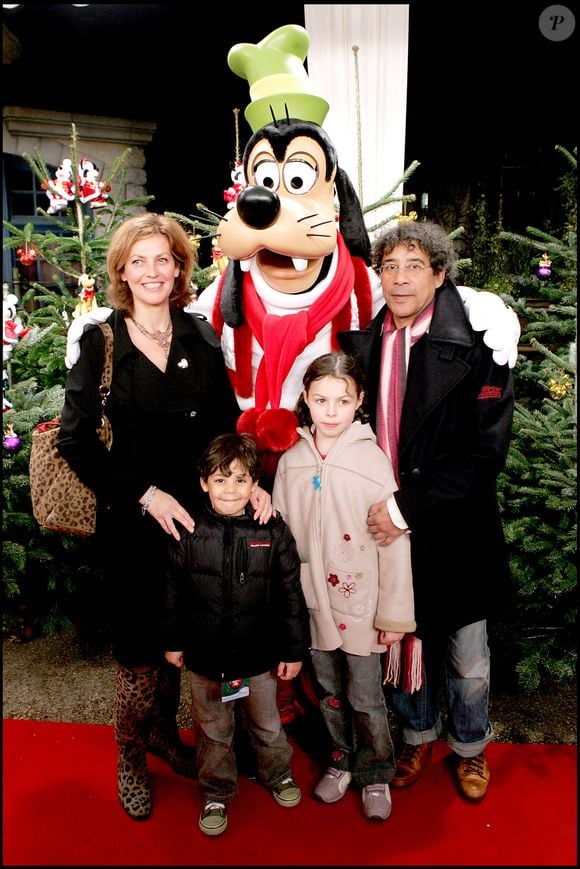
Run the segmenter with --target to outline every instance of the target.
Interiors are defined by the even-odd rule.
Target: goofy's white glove
[[[520,324],[516,314],[513,309],[506,305],[500,297],[491,292],[471,288],[463,286],[457,286],[458,290],[462,299],[471,327],[476,331],[485,331],[483,342],[491,349],[494,362],[499,365],[508,365],[510,369],[516,365],[518,354],[518,344],[521,332]]]
[[[106,307],[97,307],[91,311],[81,315],[72,322],[67,333],[67,340],[65,360],[66,367],[70,369],[75,365],[80,356],[80,339],[85,330],[88,326],[105,322],[107,318],[111,315],[114,309]]]

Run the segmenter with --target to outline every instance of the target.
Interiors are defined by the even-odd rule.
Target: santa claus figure
[[[47,179],[41,185],[42,189],[46,190],[50,203],[47,209],[47,214],[57,214],[66,211],[69,204],[75,197],[75,187],[73,181],[72,161],[66,157],[55,171],[55,178],[51,180]]]
[[[110,186],[104,182],[98,180],[99,172],[94,163],[87,158],[83,158],[78,165],[79,198],[82,204],[88,203],[93,208],[97,208],[105,206]]]
[[[227,208],[233,208],[239,195],[244,188],[245,184],[243,169],[243,164],[237,161],[231,173],[232,185],[224,191],[224,200],[227,204]]]
[[[18,298],[15,294],[7,293],[3,298],[3,412],[11,409],[12,405],[5,395],[5,391],[10,386],[10,379],[8,371],[9,367],[9,362],[14,346],[29,333],[30,329],[23,324],[19,316],[17,316],[18,302]]]

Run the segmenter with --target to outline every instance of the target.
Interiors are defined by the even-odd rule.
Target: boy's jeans
[[[272,788],[290,774],[290,762],[292,751],[282,727],[276,701],[277,680],[275,672],[268,672],[249,678],[249,695],[238,699],[222,702],[220,684],[190,671],[189,676],[192,699],[192,711],[198,767],[198,780],[205,799],[228,804],[237,793],[237,767],[233,744],[235,725],[234,707],[238,703],[243,705],[245,714],[244,718],[253,751],[257,760],[259,780],[266,786]]]
[[[435,741],[441,733],[440,702],[443,677],[446,683],[448,745],[459,756],[469,758],[479,754],[492,739],[493,731],[488,716],[488,709],[490,678],[490,656],[487,638],[486,621],[482,620],[464,627],[445,637],[438,643],[431,639],[423,640],[424,680],[422,688],[411,694],[393,688],[389,693],[393,706],[404,722],[402,733],[404,742],[414,745]]]

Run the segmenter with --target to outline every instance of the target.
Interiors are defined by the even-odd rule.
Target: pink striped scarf
[[[434,300],[419,315],[410,327],[397,329],[390,309],[384,321],[379,388],[379,396],[377,404],[377,442],[391,460],[396,481],[399,486],[398,449],[401,413],[405,392],[410,349],[429,328],[434,308]],[[384,682],[409,693],[419,690],[423,682],[422,641],[413,634],[405,634],[402,641],[388,645],[385,660]]]
[[[418,316],[411,326],[397,329],[394,323],[392,312],[388,310],[383,327],[383,337],[381,355],[381,366],[377,407],[377,442],[391,460],[397,485],[400,485],[398,467],[398,448],[401,413],[405,392],[410,350],[419,338],[427,332],[432,318],[434,306],[434,300]]]

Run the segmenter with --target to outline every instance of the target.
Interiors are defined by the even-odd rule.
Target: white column
[[[364,5],[305,4],[305,27],[312,41],[306,60],[310,80],[314,91],[329,102],[330,108],[323,126],[336,147],[340,166],[347,172],[364,206],[369,206],[395,187],[405,170],[404,159],[407,92],[408,26],[408,4]],[[367,216],[367,226],[371,226],[391,214],[401,211],[401,204],[397,203]],[[353,46],[358,46],[358,96]],[[399,185],[395,192],[400,195],[403,187]]]

